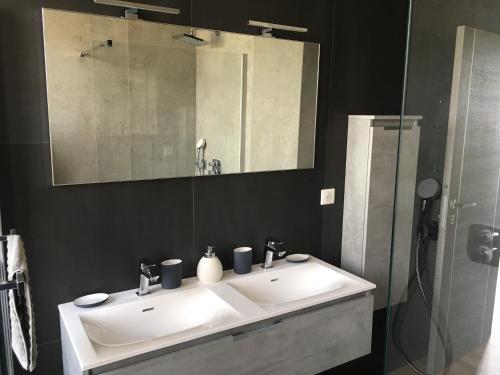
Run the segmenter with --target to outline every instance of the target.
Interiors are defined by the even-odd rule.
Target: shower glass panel
[[[410,0],[409,31],[405,78],[406,87],[401,115],[422,116],[416,181],[407,181],[409,174],[402,160],[411,149],[404,147],[407,132],[400,130],[399,164],[396,188],[391,277],[392,281],[400,265],[401,251],[410,258],[408,284],[402,293],[391,284],[386,343],[386,374],[399,375],[411,374],[492,375],[500,374],[500,289],[497,281],[500,250],[500,209],[499,205],[500,155],[500,2],[496,0]],[[413,203],[413,223],[411,228],[405,228],[401,217],[407,214],[408,204],[397,198],[404,194],[405,185],[410,183],[417,185]],[[409,229],[413,232],[412,245],[403,250],[396,246]]]

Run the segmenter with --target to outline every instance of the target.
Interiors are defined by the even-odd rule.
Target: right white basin
[[[253,276],[246,277],[229,281],[228,284],[255,303],[263,307],[268,306],[274,306],[293,302],[341,289],[349,279],[342,274],[331,269],[314,262],[306,262],[308,263],[294,265],[290,267],[284,268],[271,269]]]

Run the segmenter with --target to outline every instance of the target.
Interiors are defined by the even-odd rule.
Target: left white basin
[[[138,300],[116,306],[104,307],[97,310],[81,314],[80,319],[87,335],[91,341],[97,344],[109,347],[116,347],[140,343],[187,332],[201,327],[212,328],[234,318],[239,318],[240,314],[208,288],[198,287],[173,293],[157,296],[138,297]]]

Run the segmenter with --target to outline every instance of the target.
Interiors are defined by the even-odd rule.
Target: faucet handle
[[[265,240],[265,242],[268,246],[283,245],[284,242],[276,238],[271,237],[267,237]]]
[[[156,264],[148,264],[150,265],[143,263],[145,262],[141,262],[140,265],[141,270],[144,271],[149,270],[151,268],[156,266]]]
[[[146,259],[144,258],[139,261],[139,265],[140,271],[149,277],[151,276],[151,274],[150,269],[157,266],[157,265],[148,259]]]

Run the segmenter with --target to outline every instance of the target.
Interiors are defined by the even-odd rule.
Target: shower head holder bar
[[[96,46],[94,46],[86,50],[84,50],[80,51],[80,57],[84,58],[83,57],[91,55],[94,50],[101,48],[109,48],[113,46],[113,41],[110,39],[109,39],[105,41]]]

